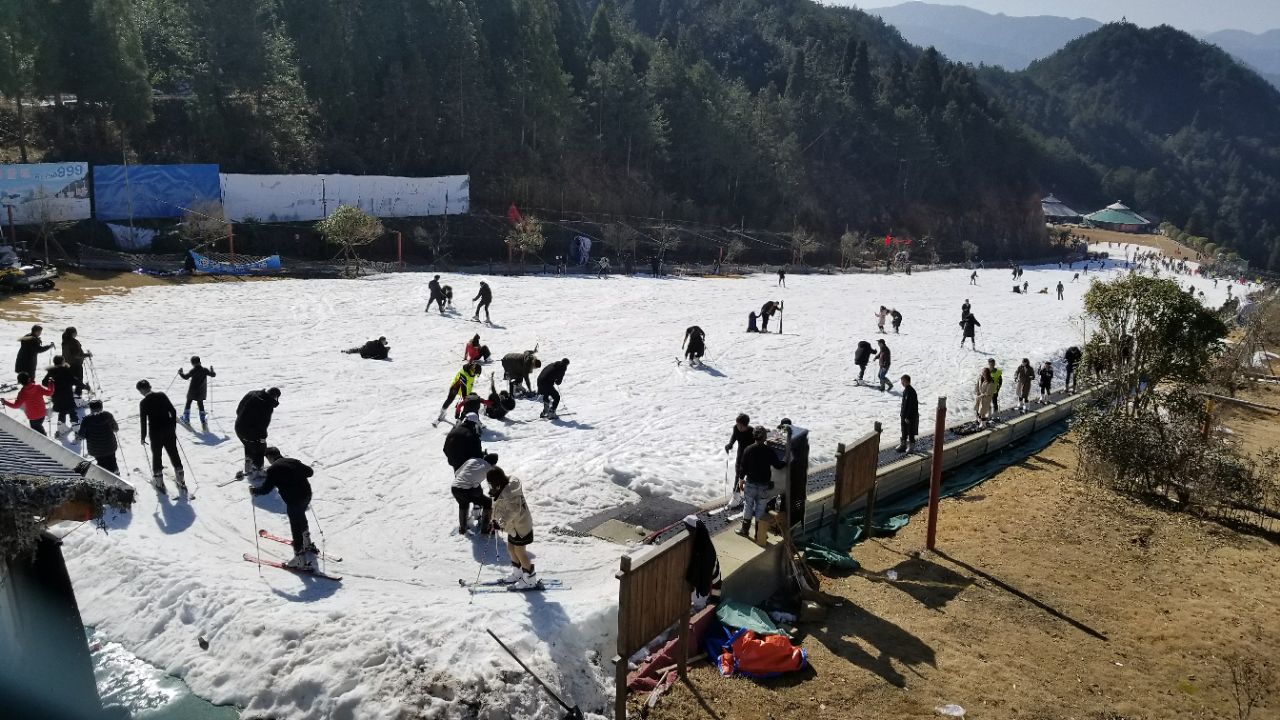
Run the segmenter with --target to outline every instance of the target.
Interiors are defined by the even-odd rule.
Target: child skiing
[[[479,315],[481,310],[484,310],[486,323],[492,324],[489,313],[489,308],[492,301],[492,292],[489,285],[485,281],[481,281],[478,293],[473,299],[473,302],[479,301],[476,307],[473,320],[479,323]]]
[[[910,376],[904,374],[900,379],[903,389],[900,410],[901,438],[896,450],[900,453],[906,453],[912,450],[918,433],[919,415],[917,392],[912,385]]]
[[[682,346],[685,358],[689,361],[690,365],[700,365],[702,357],[705,351],[705,332],[697,325],[687,328]]]
[[[316,557],[320,552],[311,540],[306,513],[312,498],[312,489],[308,479],[315,473],[312,468],[295,459],[283,457],[279,449],[268,446],[263,453],[270,465],[260,486],[250,488],[251,495],[260,497],[276,489],[285,504],[291,532],[294,557],[282,564],[287,568],[304,572],[316,571]]]
[[[75,398],[75,392],[84,388],[83,384],[76,379],[72,370],[60,354],[53,357],[53,365],[48,368],[42,384],[52,389],[52,408],[58,415],[55,437],[60,439],[73,431],[78,431],[79,421],[79,413]],[[65,423],[69,417],[70,424]]]
[[[556,411],[560,402],[560,395],[556,387],[562,382],[570,360],[565,358],[558,361],[552,362],[540,372],[537,382],[537,393],[542,396],[543,408],[540,418],[557,419]]]
[[[433,428],[444,420],[446,412],[451,403],[458,397],[465,398],[472,393],[472,389],[475,380],[481,372],[481,367],[478,363],[467,362],[454,377],[451,383],[447,397],[441,407],[438,417],[432,424]],[[455,411],[455,419],[460,415]]]
[[[542,585],[536,574],[536,568],[528,556],[527,547],[534,539],[532,518],[518,478],[508,477],[501,468],[493,467],[488,472],[486,478],[493,503],[493,523],[507,533],[507,547],[512,566],[511,573],[503,580],[511,591],[525,591],[541,589]]]
[[[274,409],[279,406],[279,399],[281,392],[278,388],[273,387],[267,390],[255,390],[247,393],[237,406],[234,430],[244,447],[245,461],[243,475],[251,482],[259,480],[264,474],[264,460],[267,447],[266,440]]]
[[[88,454],[93,457],[100,467],[118,475],[120,471],[116,460],[118,424],[111,413],[103,411],[103,402],[97,398],[89,402],[89,415],[82,420],[77,434],[85,440]]]
[[[862,385],[864,381],[866,367],[872,355],[872,348],[869,342],[862,340],[858,342],[855,350],[854,359],[855,364],[859,369],[859,374],[857,380],[857,384]]]
[[[751,333],[760,333],[757,323],[758,314],[753,310],[749,313],[748,320],[748,324],[746,332]]]
[[[474,505],[482,511],[482,517],[478,530],[484,534],[492,534],[492,500],[486,495],[482,486],[487,478],[487,473],[498,463],[498,455],[490,453],[482,458],[469,458],[455,472],[451,489],[451,493],[458,504],[459,536],[467,535],[471,506]]]
[[[208,377],[216,377],[216,373],[212,367],[205,368],[201,363],[201,359],[197,356],[193,356],[189,359],[193,369],[188,373],[181,369],[177,372],[181,378],[189,381],[184,410],[181,419],[183,424],[190,425],[190,409],[193,402],[197,405],[201,425],[207,429],[207,418],[204,403],[207,397]]]
[[[1035,375],[1035,371],[1027,358],[1023,358],[1021,363],[1015,371],[1015,380],[1019,411],[1026,412],[1029,402],[1029,394],[1033,379]]]
[[[1054,375],[1054,371],[1051,362],[1045,361],[1042,365],[1038,373],[1039,377],[1039,401],[1043,404],[1049,402],[1050,398],[1052,380]]]
[[[165,393],[152,390],[150,382],[144,379],[137,382],[136,388],[143,397],[139,405],[139,410],[141,429],[141,443],[146,447],[148,431],[150,428],[153,484],[157,491],[162,493],[167,492],[163,477],[162,451],[167,453],[175,473],[175,481],[181,495],[186,495],[188,491],[184,479],[184,470],[177,445],[176,426],[178,417],[175,409]]]
[[[16,376],[20,388],[17,395],[13,401],[0,398],[0,403],[9,408],[21,409],[26,417],[31,428],[43,435],[47,435],[44,425],[46,414],[45,398],[53,394],[54,389],[45,387],[34,382],[28,373],[21,372]]]
[[[967,313],[959,324],[963,328],[962,340],[960,346],[962,349],[967,338],[971,343],[972,349],[976,352],[975,328],[981,326],[981,324],[973,313]]]

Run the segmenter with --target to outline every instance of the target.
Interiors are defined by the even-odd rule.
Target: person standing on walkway
[[[919,417],[918,399],[916,391],[912,385],[910,376],[904,374],[900,379],[903,388],[900,410],[901,439],[896,451],[900,453],[907,453],[912,451],[918,433]]]
[[[1021,363],[1015,371],[1015,382],[1019,411],[1024,412],[1027,410],[1029,403],[1029,395],[1032,383],[1035,375],[1035,371],[1028,358],[1023,358]]]
[[[34,380],[37,371],[38,355],[49,350],[53,347],[53,343],[41,344],[42,325],[34,325],[29,333],[20,339],[20,347],[16,357],[15,366],[15,373],[19,375],[25,373],[30,380]]]

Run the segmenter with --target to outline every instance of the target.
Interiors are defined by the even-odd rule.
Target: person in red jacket
[[[18,409],[22,409],[27,418],[30,427],[43,435],[47,434],[44,425],[46,414],[46,407],[44,398],[52,395],[54,391],[54,386],[45,387],[33,381],[30,375],[24,372],[18,374],[17,379],[21,387],[14,401],[0,398],[0,403],[7,407]]]

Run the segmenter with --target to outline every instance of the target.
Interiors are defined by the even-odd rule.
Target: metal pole
[[[235,246],[234,225],[229,223],[228,227],[229,253],[231,262],[235,262]]]
[[[942,471],[944,438],[946,430],[945,424],[946,410],[946,396],[938,398],[931,467],[927,537],[927,549],[931,550],[935,548],[938,507],[940,500],[940,484]]]
[[[402,268],[404,267],[402,243],[402,231],[395,231],[397,244],[397,260],[398,266]]]
[[[8,218],[8,227],[10,238],[10,242],[17,251],[16,231],[14,223],[13,210],[13,205],[7,204],[6,206]]]

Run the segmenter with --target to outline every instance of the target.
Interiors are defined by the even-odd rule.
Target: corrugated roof
[[[61,463],[38,451],[19,439],[5,428],[0,427],[0,474],[19,474],[41,476],[58,479],[81,480],[81,476]]]
[[[1041,200],[1043,214],[1047,217],[1052,217],[1073,218],[1080,217],[1081,214],[1063,203],[1053,195],[1048,195]]]
[[[1121,225],[1150,225],[1149,221],[1118,201],[1104,209],[1085,216],[1087,221]]]

